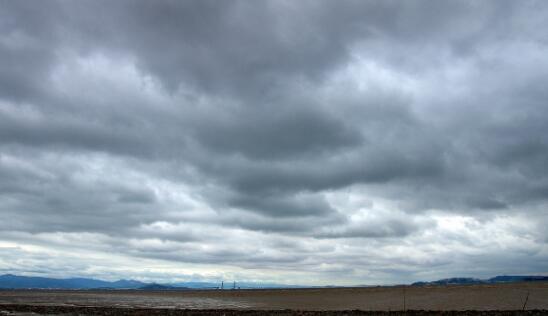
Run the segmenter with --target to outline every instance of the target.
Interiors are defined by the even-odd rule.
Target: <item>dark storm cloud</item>
[[[26,112],[19,109],[16,114],[9,111],[2,111],[3,116],[0,120],[0,138],[4,144],[24,144],[30,146],[66,146],[70,148],[79,148],[101,150],[105,148],[122,153],[139,154],[138,148],[142,144],[130,134],[134,132],[120,127],[116,130],[110,129],[106,126],[92,122],[86,122],[84,117],[75,117],[58,112],[57,115],[45,115],[41,117],[29,118],[21,117],[21,112]],[[29,112],[34,111],[29,108]]]
[[[311,266],[326,263],[325,271],[354,271],[352,251],[368,256],[372,271],[388,259],[397,262],[386,271],[404,271],[405,262],[353,244],[366,239],[385,250],[398,241],[415,240],[422,245],[434,243],[445,216],[474,218],[491,224],[507,217],[546,223],[545,206],[548,201],[548,106],[547,34],[548,6],[538,1],[435,2],[419,1],[159,1],[42,1],[0,1],[0,226],[9,240],[32,241],[20,234],[100,234],[124,241],[119,249],[111,240],[100,250],[115,248],[128,255],[200,263],[229,263],[238,267]],[[444,266],[442,259],[427,261],[428,247],[409,264],[420,266]],[[533,225],[529,249],[546,245],[546,235]],[[223,247],[227,241],[248,245],[248,249],[226,252]],[[290,236],[303,244],[285,248],[275,241]],[[456,243],[469,246],[462,235],[473,234],[464,228],[454,236]],[[222,240],[207,232],[221,230],[234,239]],[[508,234],[517,234],[519,229],[512,225],[499,228]],[[264,241],[267,245],[265,253],[254,254]],[[151,242],[137,247],[139,239]],[[313,253],[300,255],[308,247]]]
[[[87,2],[67,9],[67,15],[79,17],[71,20],[78,30],[73,34],[76,38],[82,34],[93,41],[108,44],[97,48],[125,51],[136,57],[139,66],[159,77],[168,88],[174,89],[183,82],[208,91],[256,95],[269,94],[272,87],[302,76],[318,77],[343,58],[346,48],[345,37],[354,35],[348,29],[321,27],[327,14],[326,8],[307,3],[310,10],[287,3],[252,3],[244,1],[229,1],[221,4],[213,1],[190,1],[186,2],[166,2],[160,5],[143,2],[119,2],[106,11],[104,2]],[[97,12],[99,17],[82,16],[80,12]],[[317,36],[317,31],[323,31],[326,36]],[[303,10],[308,11],[309,15],[303,15]],[[97,24],[97,18],[102,22]]]
[[[18,101],[31,99],[46,93],[44,84],[55,60],[54,50],[57,45],[57,27],[52,18],[50,11],[58,10],[56,3],[50,3],[44,11],[29,2],[16,2],[2,1],[1,5],[0,22],[3,34],[0,46],[0,57],[2,61],[2,70],[0,74],[0,92],[3,98],[8,98]]]
[[[326,150],[338,150],[345,147],[359,144],[359,130],[352,130],[345,126],[343,122],[330,117],[326,114],[316,110],[300,107],[299,105],[289,106],[272,105],[268,107],[258,106],[257,110],[240,109],[231,113],[227,113],[227,117],[214,118],[208,125],[197,127],[197,139],[210,150],[228,154],[237,153],[244,155],[249,159],[258,160],[276,160],[304,154],[313,155],[320,155]]]

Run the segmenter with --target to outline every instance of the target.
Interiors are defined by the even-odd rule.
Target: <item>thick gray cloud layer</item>
[[[548,61],[548,5],[540,1],[433,2],[361,1],[116,1],[0,1],[0,231],[1,271],[59,274],[63,271],[106,277],[128,276],[159,279],[177,276],[211,279],[229,277],[297,283],[359,283],[392,282],[456,275],[484,276],[499,273],[546,273],[548,184]],[[39,262],[48,257],[49,269]],[[105,255],[119,252],[117,260]]]

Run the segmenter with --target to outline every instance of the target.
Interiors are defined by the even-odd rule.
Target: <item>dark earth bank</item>
[[[60,306],[49,306],[6,304],[0,306],[0,315],[26,316],[35,315],[87,315],[132,316],[143,316],[147,315],[158,316],[171,315],[175,316],[179,315],[192,316],[211,316],[215,315],[224,316],[249,316],[264,315],[287,316],[294,315],[309,316],[326,315],[324,316],[346,315],[350,316],[365,315],[369,316],[378,315],[402,315],[411,316],[415,315],[428,316],[432,315],[457,316],[464,315],[491,316],[507,316],[514,315],[533,316],[548,315],[548,310],[530,310],[500,311],[496,310],[488,311],[432,311],[418,310],[396,311],[362,311],[358,310],[340,311],[310,311],[288,310],[244,310],[222,309],[210,309],[206,310],[184,309],[126,308],[102,307]]]

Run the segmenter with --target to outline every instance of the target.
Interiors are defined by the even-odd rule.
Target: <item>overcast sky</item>
[[[224,1],[60,1],[0,0],[0,273],[64,277],[129,278],[158,281],[209,280],[246,280],[301,284],[386,284],[457,276],[488,277],[500,274],[548,274],[548,3],[544,1],[338,1],[323,0]]]

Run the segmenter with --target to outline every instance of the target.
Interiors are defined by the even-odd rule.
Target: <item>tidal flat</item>
[[[384,315],[388,313],[395,315],[406,313],[406,315],[548,315],[548,282],[532,282],[528,283],[409,287],[397,286],[367,287],[290,289],[238,290],[194,290],[172,291],[110,290],[0,290],[0,315],[198,315]]]

